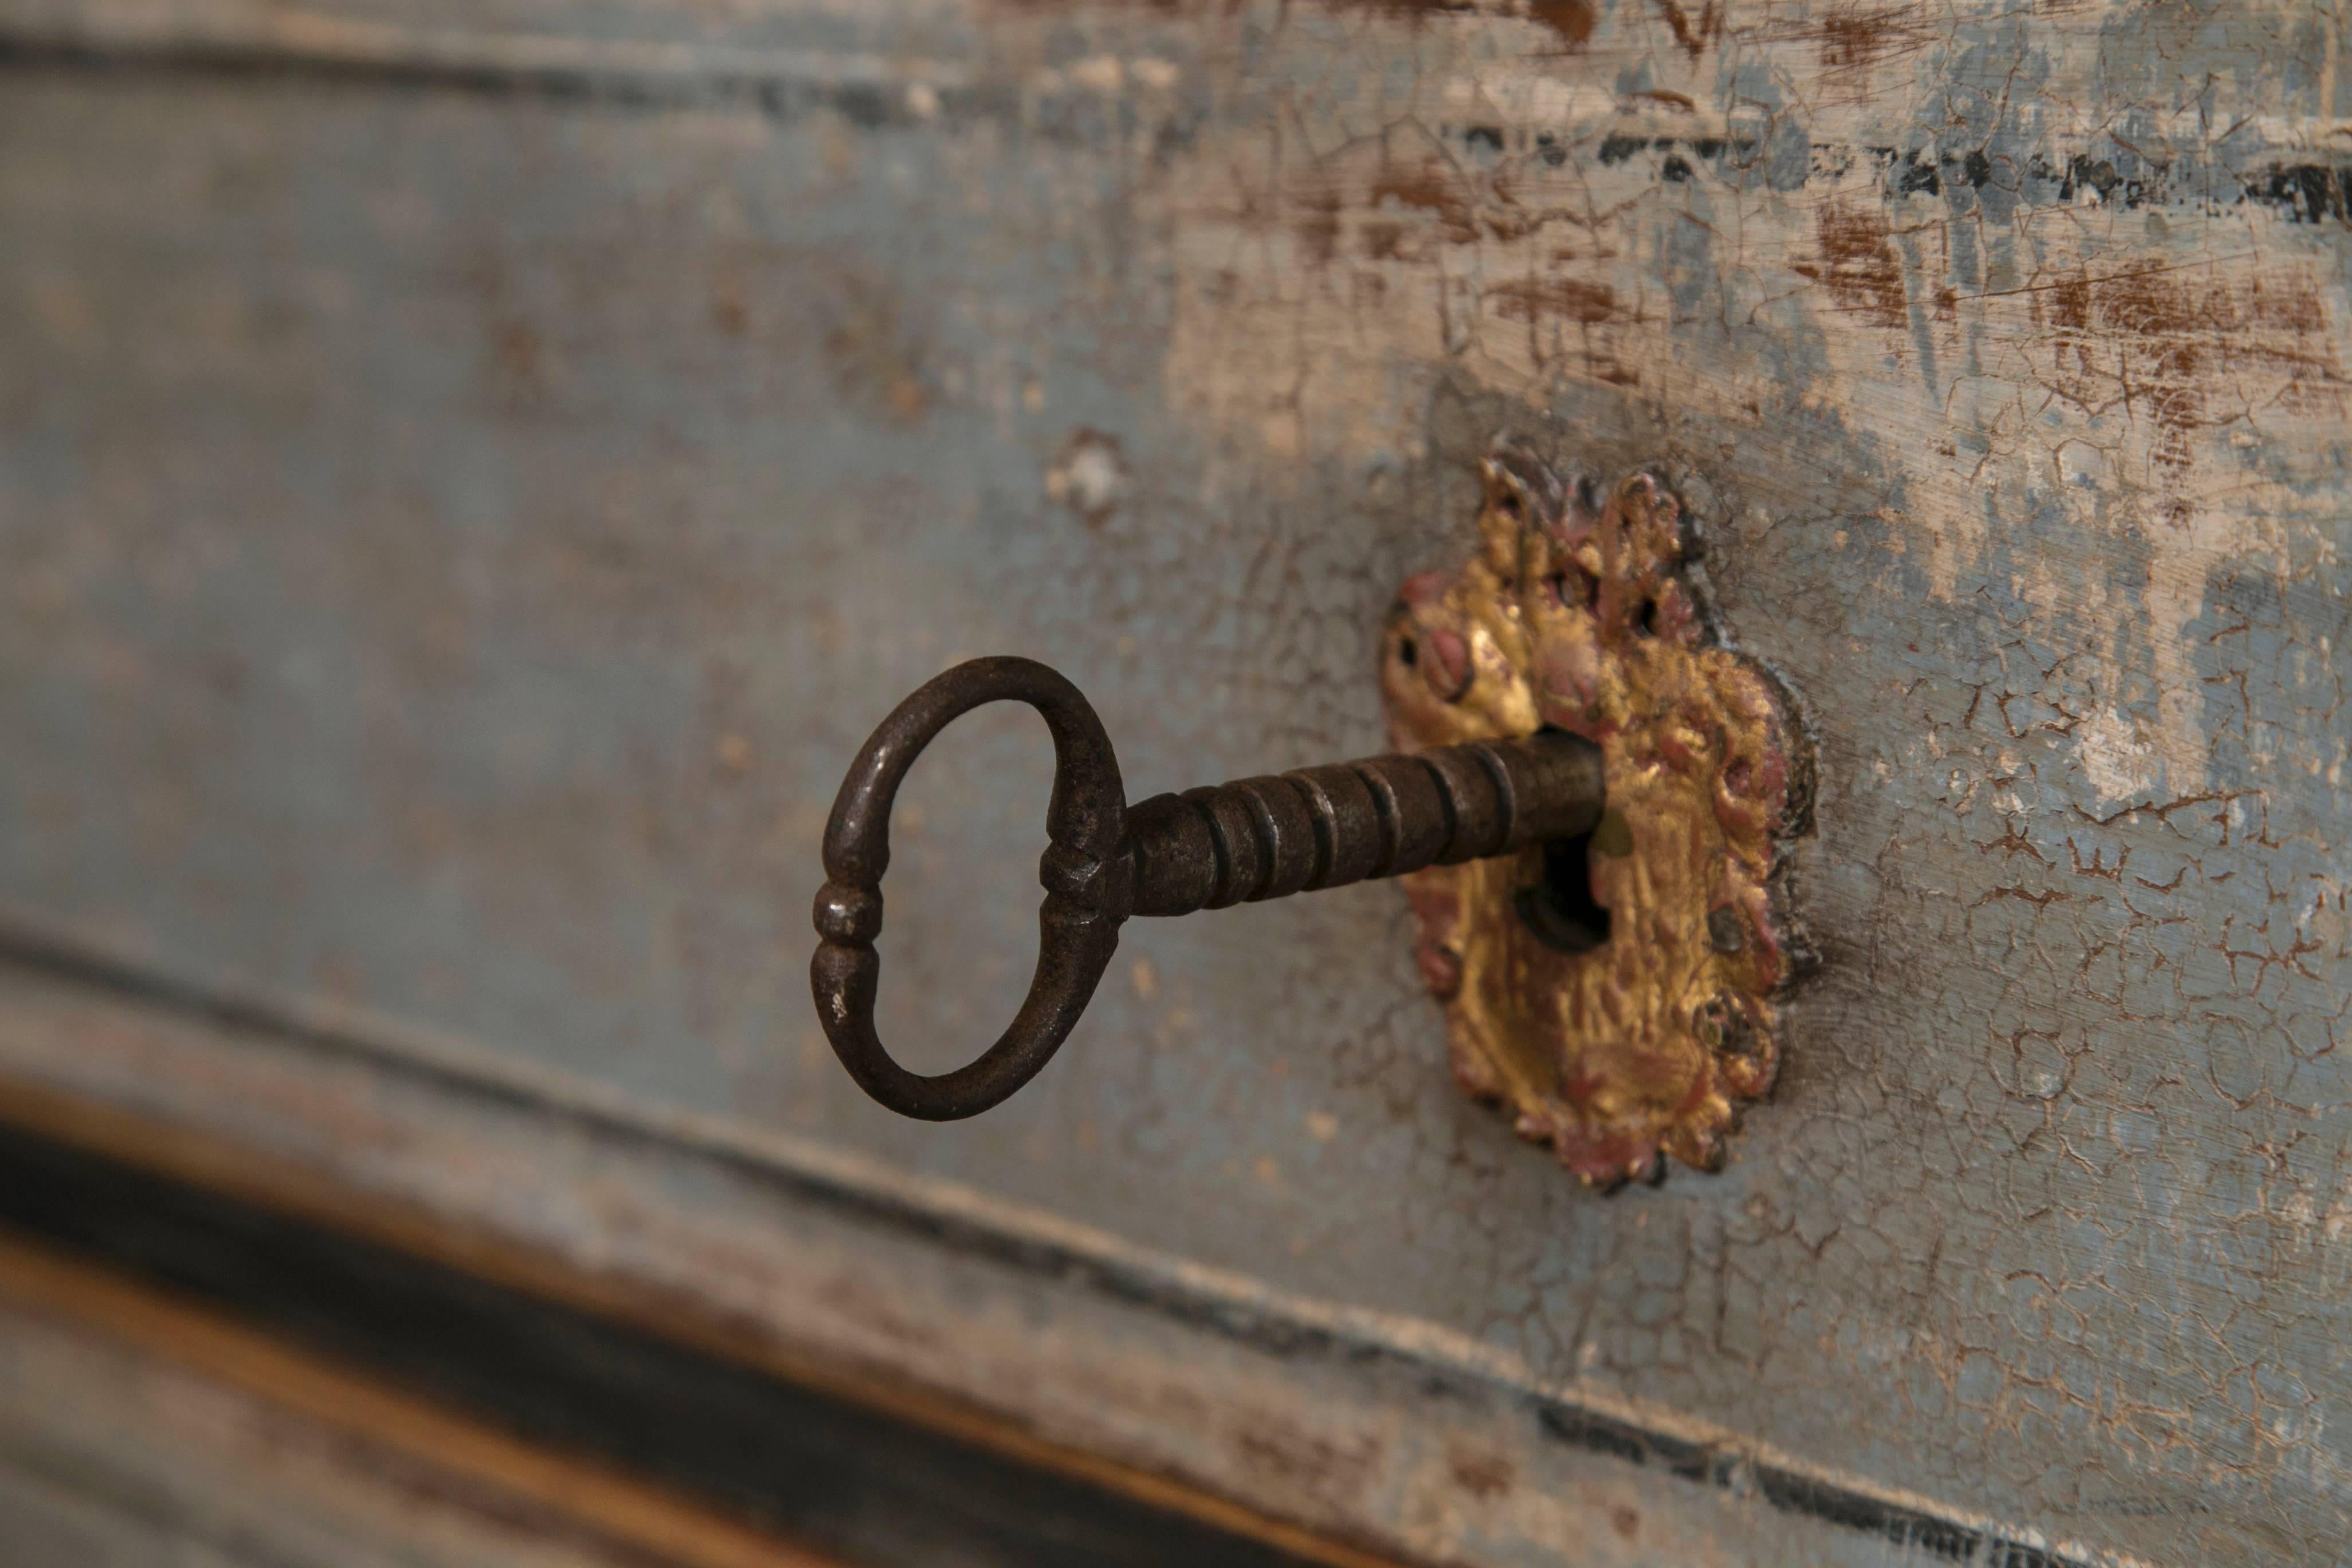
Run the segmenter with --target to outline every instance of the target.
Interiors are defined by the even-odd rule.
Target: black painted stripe
[[[565,49],[572,39],[485,35],[440,47],[441,40],[416,38],[406,50],[352,50],[267,38],[184,37],[155,39],[57,35],[0,31],[0,71],[121,76],[163,76],[449,92],[484,98],[537,100],[630,110],[658,110],[720,104],[745,105],[783,121],[820,108],[836,112],[862,130],[920,126],[928,118],[914,110],[907,90],[918,80],[831,79],[787,62],[772,63],[748,48],[738,63],[716,50],[706,59],[671,68],[634,61],[624,47],[597,53]],[[938,116],[1018,121],[1020,94],[1010,87],[928,83]],[[544,58],[533,58],[534,46],[547,46]]]
[[[45,1139],[0,1124],[0,1225],[236,1317],[274,1337],[357,1367],[528,1440],[622,1467],[738,1518],[853,1563],[955,1563],[983,1568],[1089,1568],[1110,1562],[1156,1568],[1278,1568],[1303,1561],[1265,1543],[972,1447],[865,1407],[614,1321]]]

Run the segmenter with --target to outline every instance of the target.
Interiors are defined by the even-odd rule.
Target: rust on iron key
[[[1477,740],[1158,795],[1129,807],[1115,752],[1091,705],[1064,676],[1031,659],[1002,657],[975,659],[944,671],[898,705],[857,754],[835,800],[824,842],[826,881],[816,899],[812,986],[824,1030],[845,1068],[873,1099],[899,1113],[933,1121],[966,1118],[1001,1102],[1037,1074],[1068,1037],[1114,954],[1120,925],[1131,916],[1178,916],[1501,856],[1589,832],[1604,808],[1600,748],[1564,732]],[[893,1060],[874,1024],[891,805],[916,755],[956,717],[998,700],[1027,702],[1045,719],[1057,755],[1040,879],[1045,889],[1038,962],[1024,1000],[1006,1031],[971,1063],[941,1075],[916,1075]]]

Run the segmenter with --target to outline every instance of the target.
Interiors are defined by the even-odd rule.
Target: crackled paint
[[[1532,1390],[1708,1423],[1695,1474],[1762,1450],[2074,1554],[2217,1564],[2333,1560],[2352,1530],[2352,1120],[2346,686],[2352,674],[2344,16],[2334,5],[1767,3],[675,7],[322,4],[303,11],[5,0],[10,71],[0,104],[0,896],[16,917],[207,982],[322,999],[664,1118],[803,1136],[1377,1322],[1379,1342],[1474,1343]],[[804,1016],[797,956],[824,808],[854,747],[897,697],[961,656],[1021,651],[1073,672],[1102,710],[1138,793],[1376,750],[1378,640],[1398,581],[1467,553],[1479,457],[1499,429],[1525,430],[1602,473],[1655,472],[1704,531],[1726,645],[1786,676],[1817,736],[1816,826],[1790,868],[1822,965],[1781,1005],[1783,1068],[1717,1173],[1595,1198],[1454,1089],[1395,890],[1358,889],[1145,930],[1051,1072],[973,1129],[900,1128],[855,1098]],[[1499,1422],[1455,1468],[1423,1397],[1365,1378],[1360,1423],[1288,1444],[1224,1407],[1185,1415],[1219,1484],[1443,1561],[1655,1560],[1665,1521],[1704,1534],[1717,1494],[1659,1492],[1635,1516],[1533,1480],[1574,1422]],[[896,844],[887,1034],[960,1058],[1027,976],[1044,744],[980,721],[904,798],[931,822]],[[531,1210],[599,1255],[588,1189]],[[1022,1335],[1005,1333],[990,1398],[1020,1405]],[[1148,1458],[1158,1424],[1139,1401],[1119,1439]],[[1132,1353],[1182,1363],[1179,1326]]]

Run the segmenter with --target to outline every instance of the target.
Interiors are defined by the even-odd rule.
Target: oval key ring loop
[[[869,1096],[900,1114],[929,1121],[957,1120],[987,1110],[1017,1090],[1045,1065],[1070,1032],[1105,972],[1133,900],[1133,871],[1123,851],[1126,809],[1119,770],[1107,734],[1085,696],[1054,669],[1027,658],[992,656],[958,665],[922,686],[896,708],[858,752],[834,805],[823,846],[827,881],[815,900],[814,923],[822,940],[811,965],[812,986],[823,1026],[841,1062]],[[1045,720],[1055,747],[1056,767],[1048,811],[1039,955],[1029,990],[1010,1027],[985,1053],[964,1067],[934,1077],[912,1073],[897,1063],[880,1043],[872,1019],[880,964],[873,942],[882,928],[881,880],[888,862],[888,819],[898,789],[919,752],[952,721],[989,701],[1027,702]]]

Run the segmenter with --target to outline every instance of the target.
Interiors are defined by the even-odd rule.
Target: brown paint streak
[[[1858,99],[1866,96],[1862,89],[1872,68],[1884,60],[1917,51],[1934,37],[1911,8],[1903,6],[1865,7],[1849,4],[1831,6],[1813,29],[1818,44],[1818,58],[1825,80],[1839,85]]]
[[[1528,0],[1528,14],[1529,18],[1555,32],[1571,50],[1581,48],[1590,39],[1597,21],[1594,6],[1586,0]]]
[[[1370,205],[1375,207],[1391,199],[1403,206],[1428,213],[1438,220],[1446,238],[1455,244],[1474,243],[1479,237],[1471,204],[1444,170],[1427,162],[1416,169],[1388,167],[1373,181],[1369,193]]]
[[[2053,381],[2061,394],[2093,409],[2119,402],[2158,426],[2151,461],[2176,477],[2192,463],[2191,432],[2234,418],[2208,412],[2209,391],[2229,395],[2232,369],[2258,365],[2290,376],[2288,396],[2341,408],[2344,374],[2330,344],[2326,308],[2314,289],[2257,278],[2242,285],[2147,266],[2103,278],[2072,278],[2037,294],[2036,323],[2053,329]]]
[[[1695,63],[1710,45],[1719,42],[1723,28],[1723,16],[1720,0],[1709,0],[1696,21],[1677,0],[1656,0],[1659,11],[1678,44]]]
[[[1828,69],[1864,68],[1915,45],[1911,30],[1903,21],[1903,10],[1893,8],[1866,11],[1854,6],[1837,6],[1825,13],[1820,26],[1820,63]]]
[[[1488,290],[1486,297],[1495,301],[1496,313],[1505,319],[1537,322],[1547,320],[1565,320],[1587,326],[1622,318],[1613,289],[1570,279],[1521,280],[1499,285]]]
[[[1792,271],[1829,288],[1841,309],[1884,326],[1901,327],[1906,322],[1906,298],[1900,263],[1891,244],[1888,226],[1879,215],[1833,203],[1823,205],[1817,216],[1818,260],[1794,264]]]

